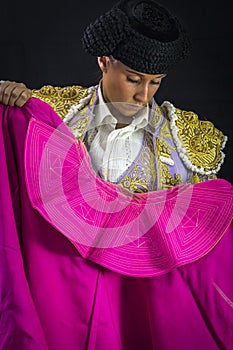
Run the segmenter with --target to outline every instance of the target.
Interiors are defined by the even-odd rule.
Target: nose
[[[143,104],[146,104],[148,102],[149,98],[149,92],[148,85],[146,84],[144,84],[139,86],[138,85],[137,90],[135,94],[135,99],[138,103],[139,102]]]

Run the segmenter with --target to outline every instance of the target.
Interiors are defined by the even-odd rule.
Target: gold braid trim
[[[199,120],[197,114],[191,111],[186,111],[176,108],[170,103],[166,101],[163,104],[168,114],[172,135],[179,154],[181,158],[189,169],[198,174],[207,175],[215,174],[219,171],[224,159],[223,149],[228,138],[210,122],[208,121]]]
[[[40,99],[49,104],[59,116],[63,119],[67,114],[71,107],[78,104],[82,98],[85,98],[88,94],[88,89],[80,86],[60,87],[54,87],[50,85],[46,85],[48,86],[44,86],[38,90],[34,89],[32,91],[32,96]]]

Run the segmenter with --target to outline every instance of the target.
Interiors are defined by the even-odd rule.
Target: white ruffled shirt
[[[144,135],[144,127],[148,124],[149,112],[149,108],[144,108],[139,112],[135,118],[133,116],[130,124],[122,128],[116,129],[117,120],[111,113],[106,103],[104,102],[100,86],[99,84],[98,91],[99,100],[94,111],[95,116],[88,129],[87,140],[90,155],[96,172],[99,172],[104,179],[110,182],[117,182],[127,169],[130,167],[137,157],[141,149]]]

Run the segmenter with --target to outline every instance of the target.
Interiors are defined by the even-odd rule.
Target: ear
[[[110,62],[110,58],[107,56],[102,56],[97,58],[98,62],[98,64],[102,72],[103,73],[107,73],[108,67]]]

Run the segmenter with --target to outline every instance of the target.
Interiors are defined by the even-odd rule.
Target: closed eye
[[[156,81],[158,82],[154,81],[151,81],[151,84],[154,85],[160,85],[161,83],[161,81]]]
[[[133,79],[129,77],[127,77],[127,81],[128,81],[134,84],[140,84],[141,82],[140,78],[139,80],[137,79]],[[160,85],[161,83],[161,81],[151,81],[150,83],[153,85]]]
[[[129,77],[127,77],[127,81],[131,82],[132,83],[137,84],[141,82],[141,80],[136,80]]]

